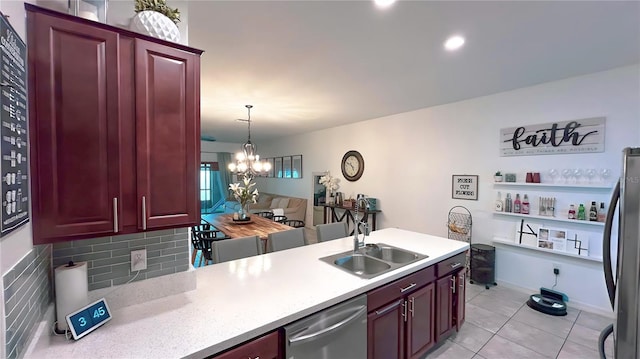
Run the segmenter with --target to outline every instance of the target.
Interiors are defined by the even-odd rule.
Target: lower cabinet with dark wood
[[[435,286],[433,282],[435,278],[435,268],[432,266],[369,292],[368,297],[368,358],[390,359],[395,358],[418,358],[428,351],[435,343],[434,325],[435,303]]]
[[[444,339],[455,330],[458,330],[464,321],[465,311],[465,293],[466,277],[464,269],[464,264],[466,261],[465,252],[455,256],[436,264],[436,272],[438,278],[436,282],[436,322],[435,329],[436,335],[435,340],[438,342]]]
[[[465,253],[461,253],[396,281],[368,292],[368,359],[412,359],[421,357],[455,330],[459,330],[465,317]]]
[[[279,349],[279,331],[275,331],[241,345],[224,353],[209,358],[212,359],[237,359],[241,358],[243,359],[247,358],[252,359],[279,359],[283,357]]]

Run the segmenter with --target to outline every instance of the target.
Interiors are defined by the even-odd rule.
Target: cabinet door
[[[457,287],[455,295],[456,311],[456,318],[455,322],[456,328],[459,331],[461,327],[465,320],[466,294],[466,271],[462,270],[456,275],[457,281]]]
[[[240,359],[248,358],[252,359],[256,358],[265,359],[279,359],[280,357],[278,351],[278,332],[273,332],[271,333],[247,343],[220,355],[214,356],[215,359]]]
[[[367,326],[368,330],[367,341],[367,354],[368,359],[402,359],[404,356],[404,335],[406,306],[404,297],[369,313],[367,319]]]
[[[449,275],[437,280],[436,285],[436,342],[439,342],[443,336],[447,334],[453,328],[453,289],[455,285],[455,276]]]
[[[434,318],[435,320],[435,284],[432,283],[415,292],[407,297],[408,311],[407,318],[407,358],[419,358],[435,344]]]
[[[137,172],[138,206],[141,220],[138,227],[145,229],[182,225],[188,226],[196,223],[199,213],[199,201],[197,197],[200,148],[200,110],[199,55],[194,54],[147,41],[135,39],[136,101]]]
[[[27,15],[29,64],[30,141],[31,165],[31,196],[33,212],[33,244],[49,243],[56,237],[72,238],[76,235],[99,235],[114,232],[116,213],[120,191],[119,159],[120,155],[119,138],[120,119],[118,114],[119,96],[118,65],[118,33],[50,16],[28,11]]]

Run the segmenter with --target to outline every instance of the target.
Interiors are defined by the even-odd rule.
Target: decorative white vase
[[[166,16],[156,11],[140,11],[132,19],[130,23],[130,29],[134,31],[152,36],[161,39],[176,42],[180,41],[180,33],[176,24]]]

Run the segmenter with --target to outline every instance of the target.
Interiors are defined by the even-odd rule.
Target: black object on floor
[[[554,297],[548,296],[541,294],[532,294],[526,304],[531,308],[537,311],[547,314],[557,316],[567,316],[567,308],[565,303],[561,299]]]
[[[497,285],[495,281],[495,247],[483,244],[471,244],[470,249],[470,264],[471,274],[470,283],[473,284],[477,282],[481,284],[485,284],[485,288],[489,289],[490,285]]]

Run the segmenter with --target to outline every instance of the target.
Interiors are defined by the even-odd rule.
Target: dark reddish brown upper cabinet
[[[137,178],[137,186],[140,200],[140,212],[143,216],[142,229],[182,225],[196,222],[199,211],[196,193],[198,186],[195,175],[199,170],[199,122],[192,119],[200,119],[199,66],[200,56],[148,41],[136,39],[135,44],[136,81],[135,86],[137,127],[136,132],[138,173]]]
[[[243,358],[257,359],[255,358],[264,359],[279,359],[283,357],[280,353],[279,348],[279,333],[275,331],[230,350],[222,354],[217,355],[211,358],[214,359],[235,359]]]
[[[187,226],[196,223],[199,210],[197,202],[200,124],[199,64],[201,51],[151,38],[125,30],[26,4],[27,16],[29,99],[29,119],[32,219],[34,244],[134,232],[141,230]]]
[[[368,292],[368,359],[391,359],[418,358],[424,355],[435,343],[434,321],[435,307],[435,286],[433,282],[435,278],[435,271],[433,265],[394,282]]]

